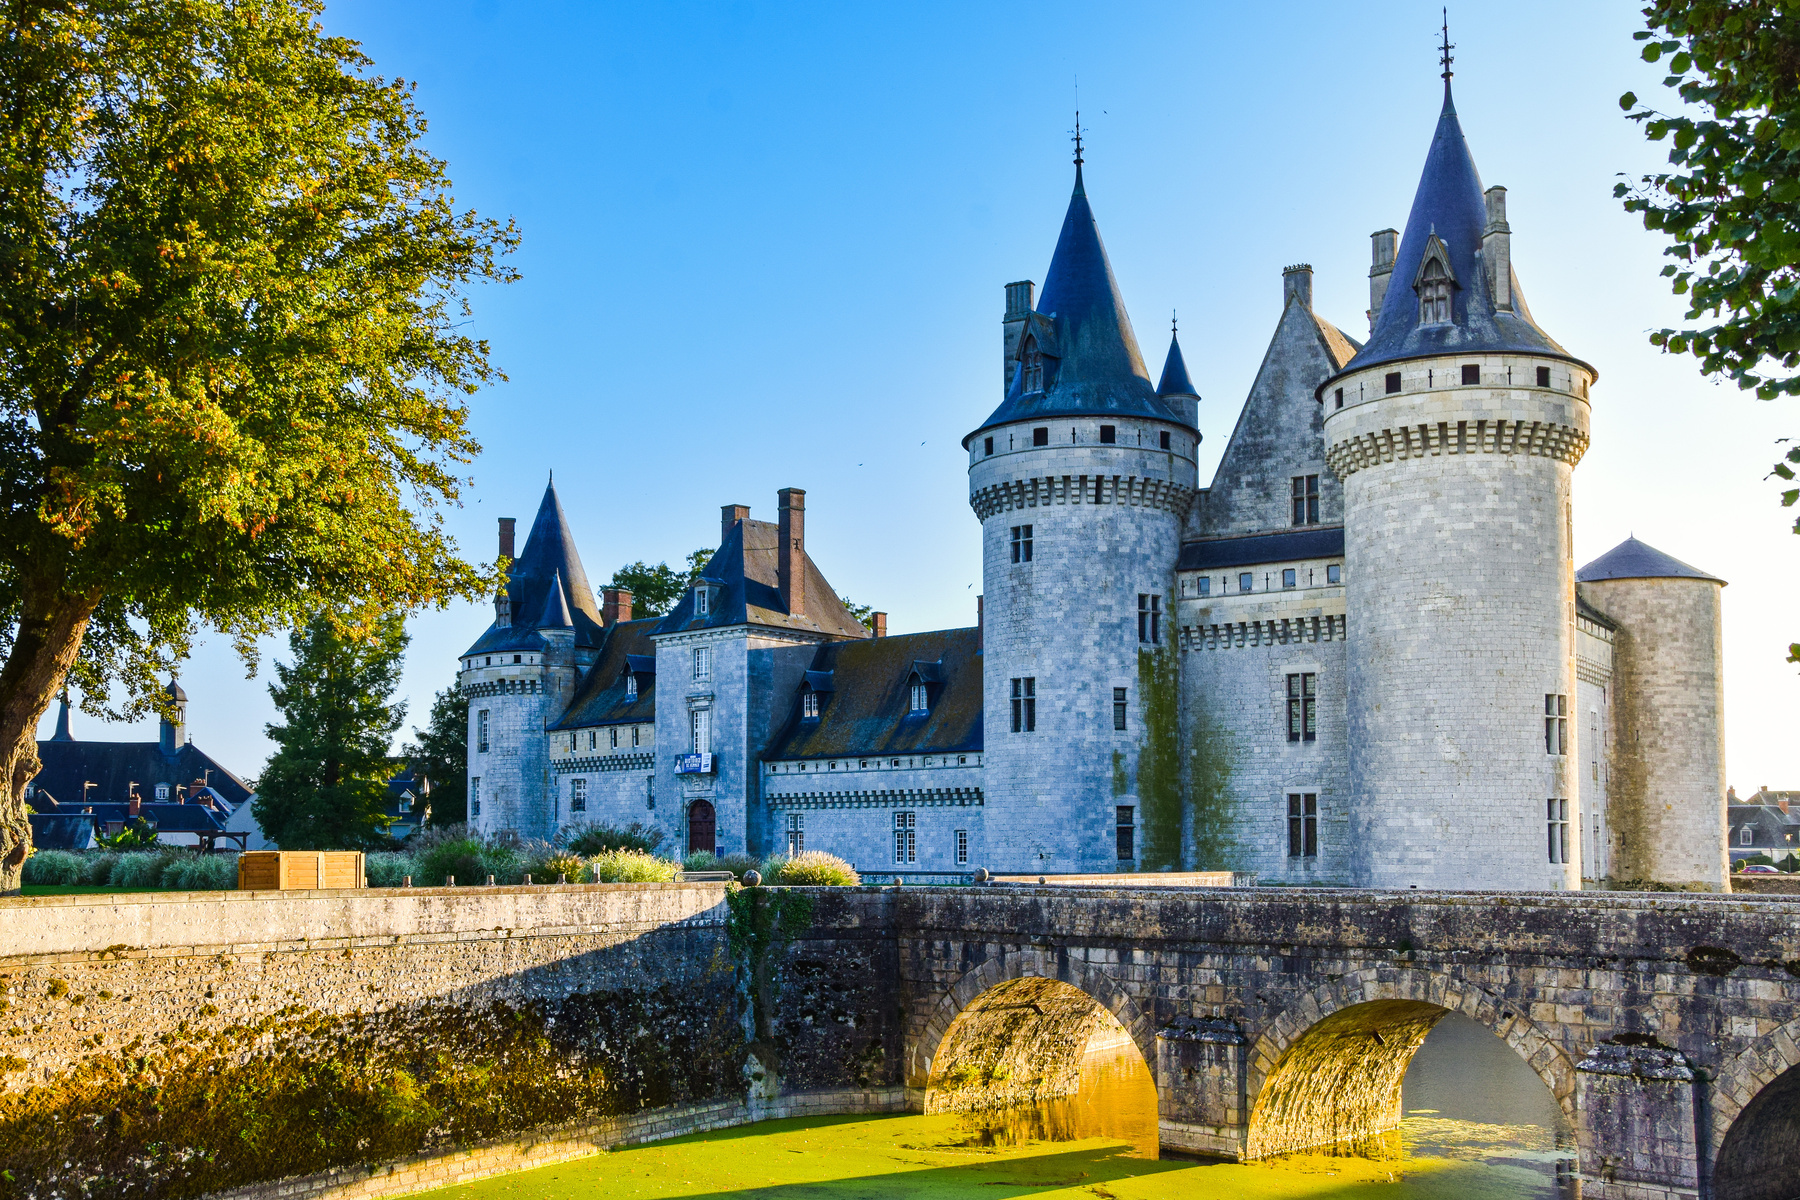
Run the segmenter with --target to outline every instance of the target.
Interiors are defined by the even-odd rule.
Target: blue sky
[[[530,518],[552,469],[596,585],[623,561],[672,561],[716,540],[719,505],[740,502],[772,520],[777,487],[807,488],[810,551],[839,591],[889,612],[895,633],[973,623],[981,561],[959,442],[999,401],[1002,284],[1043,275],[1070,191],[1069,134],[1079,78],[1089,193],[1147,359],[1159,370],[1173,308],[1201,403],[1202,480],[1210,477],[1279,314],[1281,267],[1312,262],[1317,310],[1356,337],[1366,332],[1368,233],[1403,223],[1439,106],[1435,4],[576,4],[387,0],[329,5],[325,26],[362,42],[382,74],[416,81],[431,149],[449,162],[459,203],[520,224],[522,282],[475,295],[475,326],[510,379],[474,399],[474,426],[485,448],[454,529],[471,555],[492,556],[496,516]],[[1728,750],[1734,785],[1796,786],[1791,734],[1800,681],[1781,648],[1800,634],[1800,546],[1765,474],[1778,437],[1797,432],[1792,402],[1759,403],[1650,348],[1644,332],[1681,320],[1659,272],[1661,247],[1610,195],[1617,175],[1655,170],[1663,158],[1619,112],[1619,93],[1657,94],[1659,72],[1636,59],[1637,2],[1458,4],[1452,14],[1458,111],[1485,183],[1507,185],[1515,264],[1537,319],[1569,349],[1597,365],[1592,447],[1575,475],[1578,564],[1632,534],[1725,578]],[[195,742],[251,776],[269,754],[267,668],[252,682],[222,640],[211,640],[183,673]],[[418,719],[490,616],[485,606],[463,605],[415,618],[404,689]],[[153,721],[133,732],[77,717],[81,737],[154,737]]]

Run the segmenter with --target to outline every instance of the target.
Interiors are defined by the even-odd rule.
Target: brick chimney
[[[515,536],[516,518],[502,517],[498,519],[498,552],[501,557],[511,560],[515,557]]]
[[[135,817],[141,814],[142,800],[136,790],[136,784],[129,784],[128,789],[128,815]]]
[[[514,558],[516,519],[509,517],[498,518],[498,555],[509,562]],[[512,606],[504,582],[495,597],[496,624],[503,627],[509,627],[512,623]]]
[[[804,489],[785,488],[778,491],[778,528],[779,534],[778,557],[778,585],[785,610],[790,616],[800,617],[806,614],[804,519]]]
[[[887,614],[883,612],[871,612],[871,619],[872,637],[881,638],[887,636]]]
[[[750,506],[733,504],[721,506],[721,523],[720,546],[727,539],[737,523],[749,517],[750,511]]]
[[[634,596],[630,590],[618,588],[607,588],[602,590],[602,608],[601,612],[603,624],[609,627],[618,623],[628,622],[632,620]]]

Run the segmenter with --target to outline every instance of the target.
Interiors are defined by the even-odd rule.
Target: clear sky
[[[1079,80],[1088,191],[1152,373],[1159,372],[1172,308],[1201,403],[1202,480],[1210,478],[1279,314],[1283,265],[1314,264],[1316,309],[1355,337],[1365,334],[1370,231],[1403,224],[1440,105],[1437,4],[682,4],[368,0],[329,6],[326,27],[361,41],[382,74],[416,81],[433,151],[448,160],[459,203],[520,224],[522,283],[475,295],[475,326],[510,379],[474,399],[474,426],[485,448],[453,527],[471,555],[493,555],[495,517],[531,518],[552,469],[596,587],[622,562],[679,560],[717,538],[719,505],[740,502],[772,520],[777,487],[808,489],[809,550],[839,591],[889,612],[894,633],[973,623],[981,560],[959,441],[999,403],[1002,284],[1044,275],[1071,186],[1068,138]],[[1660,72],[1636,59],[1634,1],[1459,3],[1451,13],[1458,111],[1485,184],[1507,185],[1515,265],[1537,320],[1573,353],[1597,365],[1591,449],[1575,474],[1577,564],[1631,535],[1725,579],[1728,751],[1733,784],[1799,787],[1800,669],[1781,660],[1800,630],[1800,544],[1766,474],[1780,436],[1800,433],[1792,401],[1759,402],[1648,346],[1645,332],[1681,320],[1659,272],[1661,245],[1611,198],[1616,176],[1657,169],[1663,157],[1618,110],[1620,92],[1657,95]],[[257,775],[269,751],[267,669],[254,682],[217,638],[184,671],[193,739],[240,773]],[[404,684],[417,720],[492,615],[486,605],[418,616]],[[78,737],[154,737],[154,721],[129,731],[77,716]]]

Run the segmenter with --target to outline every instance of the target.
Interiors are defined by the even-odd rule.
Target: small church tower
[[[1197,432],[1191,419],[1192,389],[1176,350],[1162,397],[1147,372],[1085,193],[1078,141],[1074,189],[1040,300],[1033,306],[1030,283],[1008,284],[1004,342],[1006,393],[1001,406],[968,437],[970,503],[982,524],[985,607],[983,642],[987,820],[1009,831],[992,849],[996,869],[1032,871],[1109,871],[1178,865],[1181,839],[1177,688],[1171,604],[1182,520],[1195,492]]]

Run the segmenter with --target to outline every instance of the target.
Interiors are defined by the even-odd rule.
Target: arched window
[[[1044,391],[1042,357],[1034,338],[1027,338],[1022,353],[1022,368],[1024,375],[1022,390],[1025,394]]]
[[[1434,257],[1425,264],[1419,288],[1421,324],[1445,323],[1451,320],[1451,296],[1452,282],[1445,270],[1441,261]]]

